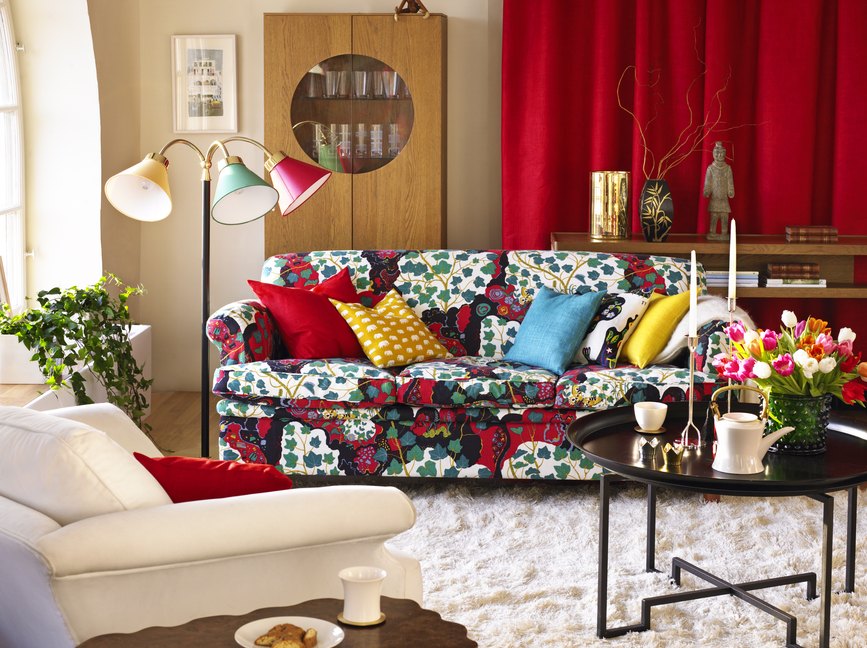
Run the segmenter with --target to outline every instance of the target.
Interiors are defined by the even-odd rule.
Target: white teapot
[[[784,427],[766,436],[762,436],[767,423],[768,403],[764,393],[753,387],[736,385],[721,388],[712,393],[710,406],[713,412],[717,441],[716,452],[712,468],[720,472],[735,474],[756,474],[764,471],[763,459],[771,445],[780,438],[796,428]],[[720,416],[716,399],[719,394],[734,389],[755,391],[762,396],[763,408],[761,416],[744,412],[730,412]]]

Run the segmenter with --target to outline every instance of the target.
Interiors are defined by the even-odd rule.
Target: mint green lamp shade
[[[238,156],[229,156],[218,162],[218,179],[211,210],[212,217],[219,223],[231,225],[245,223],[258,219],[272,210],[278,202],[278,192],[262,178],[248,169]]]

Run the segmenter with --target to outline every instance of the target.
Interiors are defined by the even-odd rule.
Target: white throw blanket
[[[717,320],[728,321],[729,315],[726,299],[717,296],[703,295],[697,299],[697,324],[699,328],[710,321]],[[663,351],[653,359],[652,364],[663,364],[671,362],[687,345],[686,337],[688,332],[688,316],[684,315],[678,324]],[[745,311],[738,307],[734,313],[734,320],[741,320],[747,327],[754,328],[755,326],[751,318]]]

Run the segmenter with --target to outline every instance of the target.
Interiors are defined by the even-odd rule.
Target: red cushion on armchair
[[[220,460],[179,456],[161,457],[150,457],[134,451],[134,457],[147,469],[163,488],[174,503],[207,499],[213,499],[288,489],[292,487],[292,480],[270,464],[254,464]]]

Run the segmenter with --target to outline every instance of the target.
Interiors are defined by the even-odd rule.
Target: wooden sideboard
[[[867,256],[867,236],[839,236],[837,242],[824,244],[804,243],[787,243],[783,235],[754,235],[738,234],[737,239],[737,270],[753,270],[764,271],[769,262],[819,263],[821,276],[827,280],[827,288],[810,288],[738,287],[736,296],[746,298],[842,298],[867,299],[867,285],[854,283],[855,256]],[[647,242],[641,235],[621,240],[595,241],[585,232],[552,232],[550,247],[554,250],[584,250],[597,252],[647,254],[689,258],[691,249],[696,251],[697,259],[707,270],[728,270],[729,241],[710,241],[698,234],[672,234],[663,242]],[[726,287],[709,288],[709,293],[723,295],[728,291]]]

